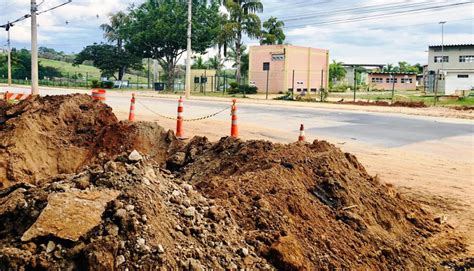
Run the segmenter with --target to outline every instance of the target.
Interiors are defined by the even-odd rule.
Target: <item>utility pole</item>
[[[38,80],[38,58],[37,37],[37,20],[36,16],[37,8],[36,0],[31,0],[31,94],[34,95],[38,95],[39,93]]]
[[[356,100],[356,93],[357,81],[356,77],[357,75],[356,66],[353,66],[354,72],[354,84],[353,99],[354,103]]]
[[[446,22],[447,21],[442,21],[438,23],[441,24],[441,71],[440,73],[438,69],[438,73],[436,76],[436,81],[438,81],[435,91],[434,103],[434,107],[436,105],[438,97],[437,98],[438,94],[439,82],[442,76],[440,75],[443,74],[444,74],[444,33],[444,25]],[[444,88],[446,88],[446,84],[444,79],[443,82]]]
[[[8,51],[8,86],[11,86],[12,82],[11,67],[11,50],[10,33],[10,26],[11,28],[10,22],[8,22],[6,27],[8,38],[7,37]]]
[[[187,40],[187,54],[186,69],[185,90],[185,95],[186,99],[190,99],[191,87],[191,61],[192,47],[191,43],[192,25],[192,0],[188,0],[188,19]]]

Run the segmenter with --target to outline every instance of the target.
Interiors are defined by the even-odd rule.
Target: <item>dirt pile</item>
[[[427,107],[427,105],[422,101],[396,101],[392,103],[385,101],[355,101],[357,102],[351,101],[341,101],[337,103],[344,104],[362,105],[367,106],[379,106],[400,107],[422,108]]]
[[[323,141],[306,144],[281,145],[263,141],[242,141],[226,137],[213,144],[205,138],[195,137],[186,145],[177,141],[172,133],[154,124],[118,122],[108,107],[85,96],[73,96],[37,98],[6,109],[6,121],[0,125],[0,142],[6,142],[1,153],[6,172],[11,172],[11,161],[23,162],[16,176],[7,188],[0,191],[0,270],[18,269],[75,270],[149,270],[154,269],[175,270],[275,270],[364,269],[436,269],[444,266],[463,269],[472,265],[473,259],[463,257],[465,244],[442,219],[435,217],[420,207],[418,203],[401,197],[393,187],[381,184],[376,177],[370,176],[356,158]],[[61,143],[66,158],[83,153],[84,162],[66,170],[46,168],[47,162],[42,164],[45,171],[39,171],[35,164],[25,162],[36,148],[43,153],[35,162],[48,158],[55,163],[62,163],[56,155],[60,150],[53,145]],[[44,146],[30,147],[29,152],[22,152],[15,143],[17,135],[24,145],[28,126]],[[28,172],[38,175],[28,180]]]
[[[165,160],[163,151],[167,147],[153,148],[158,144],[172,145],[175,140],[173,136],[160,127],[152,124],[119,122],[110,107],[100,102],[92,100],[89,95],[70,95],[64,96],[36,97],[12,106],[1,103],[0,108],[0,187],[7,187],[16,182],[39,183],[54,175],[72,173],[89,164],[93,164],[96,159],[116,154],[132,149],[137,149],[145,153],[149,150],[158,150],[162,153],[154,153],[155,158]]]
[[[283,270],[352,269],[375,269],[381,266],[390,266],[396,269],[427,267],[435,268],[442,262],[464,252],[463,240],[450,232],[450,226],[437,224],[437,219],[422,209],[420,205],[401,196],[390,186],[381,184],[376,177],[369,176],[363,167],[353,155],[345,153],[324,141],[315,141],[312,145],[299,144],[283,145],[260,141],[243,142],[226,137],[216,144],[210,144],[205,138],[196,138],[180,153],[170,158],[169,166],[178,170],[183,180],[192,184],[205,196],[214,200],[226,209],[231,217],[245,232],[242,238],[276,267]]]

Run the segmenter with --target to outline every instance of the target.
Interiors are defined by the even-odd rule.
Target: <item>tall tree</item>
[[[229,60],[234,63],[232,67],[237,69],[236,70],[236,74],[237,74],[237,70],[240,71],[240,74],[247,74],[247,73],[249,69],[249,55],[247,51],[247,47],[244,45],[241,46],[240,61],[240,67],[238,66],[237,61],[238,54],[236,49],[234,46],[230,48],[230,52],[228,54],[228,60]]]
[[[283,44],[285,40],[286,37],[283,30],[284,25],[284,21],[279,21],[277,18],[272,16],[268,20],[263,23],[263,28],[260,43],[262,45],[266,45]]]
[[[342,80],[345,76],[347,72],[345,68],[344,70],[343,63],[341,62],[336,62],[336,60],[332,60],[334,61],[329,65],[329,74],[330,80],[336,81]]]
[[[95,43],[84,48],[80,53],[76,55],[75,64],[81,64],[85,61],[89,60],[92,61],[94,66],[101,70],[102,76],[113,77],[121,81],[125,72],[128,68],[140,70],[143,68],[141,58],[136,56],[125,50],[123,51],[118,51],[115,45]],[[114,74],[118,71],[119,76],[117,78]],[[119,72],[123,70],[123,74]]]
[[[156,59],[159,63],[167,76],[167,86],[168,90],[174,90],[175,70],[177,63],[182,55],[186,51],[187,41],[187,1],[181,0],[147,0],[138,7],[132,9],[123,32],[127,42],[125,46],[142,57]],[[198,53],[204,54],[208,48],[212,47],[215,43],[218,32],[219,14],[219,4],[213,0],[209,5],[206,1],[196,0],[193,2],[192,31],[192,50]]]
[[[216,55],[213,57],[209,58],[209,59],[207,62],[208,66],[213,69],[214,69],[218,72],[224,68],[224,65],[225,59],[221,58],[220,55]]]
[[[123,43],[123,39],[121,35],[121,30],[125,24],[128,19],[128,17],[125,13],[120,11],[116,13],[109,16],[110,24],[102,24],[100,27],[104,32],[104,36],[110,43],[116,42],[116,49],[119,55],[124,52]],[[118,68],[118,80],[122,80],[127,68],[124,64],[123,66]]]
[[[242,44],[243,35],[246,35],[250,38],[256,38],[260,37],[261,22],[259,17],[255,14],[263,11],[263,5],[260,0],[225,0],[224,5],[228,12],[229,18],[224,27],[227,31],[232,33],[232,39],[234,43],[236,54],[236,79],[238,83],[241,83],[241,68]]]

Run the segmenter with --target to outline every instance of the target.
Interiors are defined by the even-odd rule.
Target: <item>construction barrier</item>
[[[135,94],[133,93],[132,95],[130,108],[129,117],[129,121],[133,122],[135,118]]]
[[[4,99],[7,101],[17,101],[24,100],[32,96],[31,94],[15,93],[10,93],[7,91],[4,95]]]
[[[182,97],[180,97],[178,102],[177,117],[176,136],[176,137],[181,138],[183,138],[183,101]]]
[[[236,99],[233,99],[233,103],[231,109],[231,137],[237,138],[238,137],[238,133],[237,116],[237,112]]]
[[[300,126],[300,130],[298,140],[300,142],[304,142],[305,140],[305,135],[304,126],[302,123]]]
[[[92,98],[95,100],[105,101],[106,99],[106,90],[102,89],[93,89],[92,92]]]

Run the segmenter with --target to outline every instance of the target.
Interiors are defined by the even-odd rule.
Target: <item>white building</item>
[[[429,46],[427,74],[426,78],[425,78],[426,90],[430,92],[435,92],[436,88],[439,94],[452,95],[456,94],[457,91],[474,89],[474,44],[458,44],[456,45],[444,45],[442,50],[442,45],[435,45]]]

